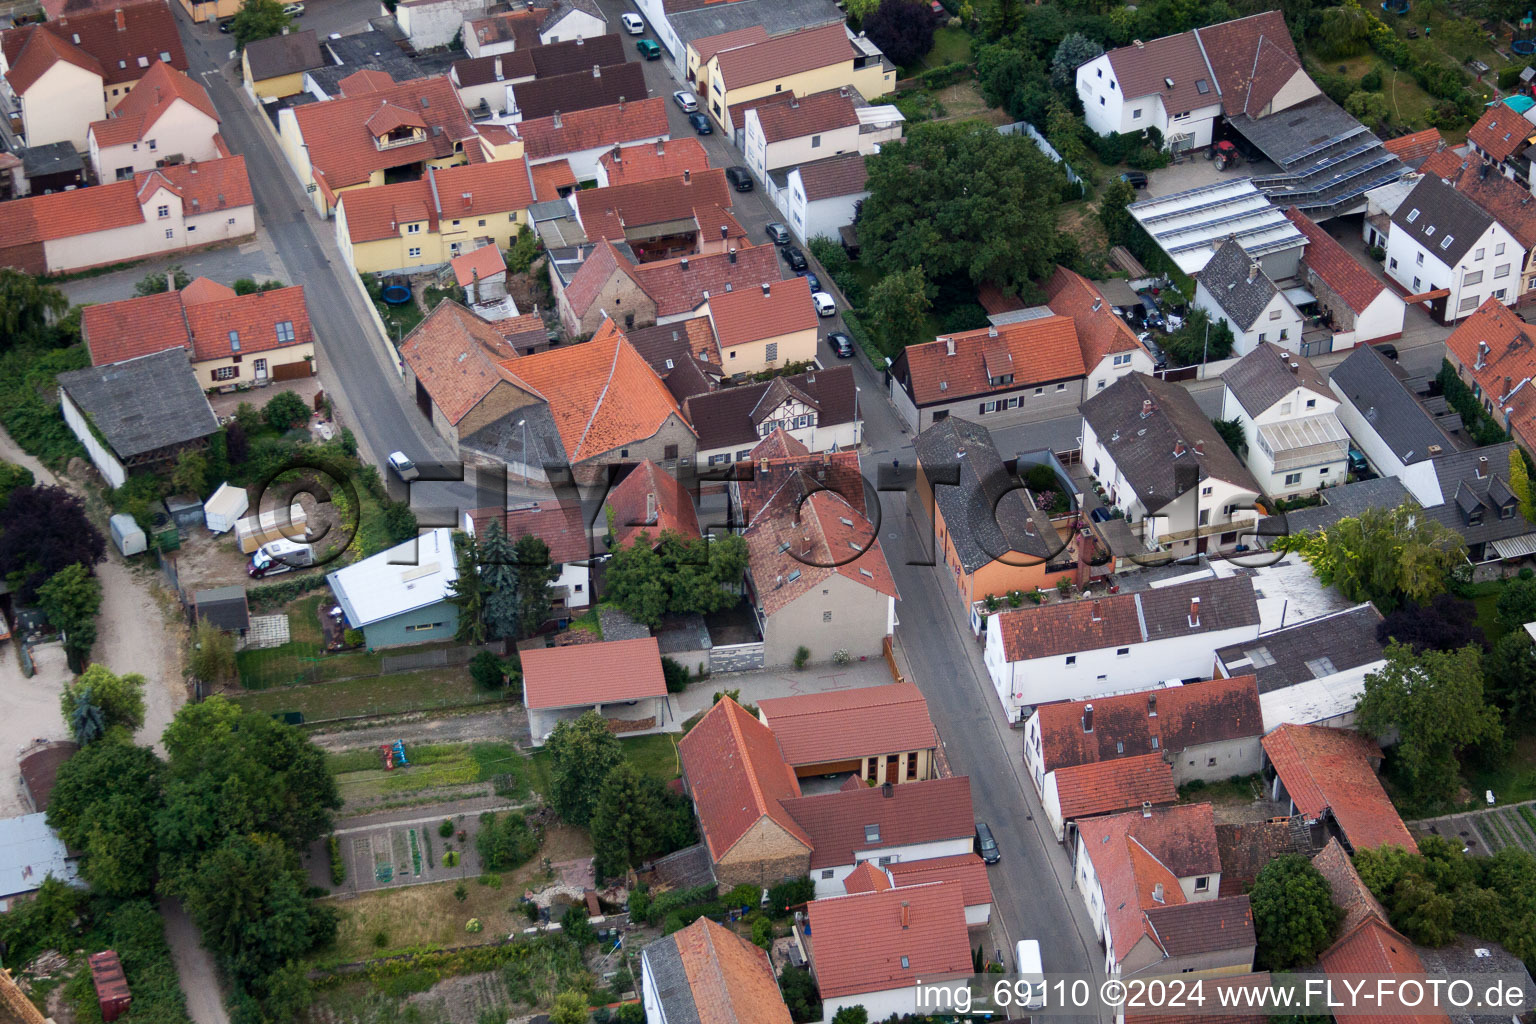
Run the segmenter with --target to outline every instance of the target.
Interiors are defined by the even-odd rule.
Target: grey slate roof
[[[1250,329],[1279,290],[1258,265],[1232,237],[1223,242],[1203,268],[1195,275],[1229,318],[1242,332]]]
[[[1492,218],[1471,200],[1436,176],[1425,175],[1398,207],[1391,217],[1393,231],[1401,231],[1442,262],[1453,268],[1493,222]],[[1443,287],[1451,286],[1452,281],[1430,282]]]
[[[830,427],[851,422],[856,418],[856,389],[851,366],[843,365],[745,386],[732,387],[688,398],[685,411],[698,435],[700,452],[731,445],[755,446],[762,438],[757,427],[763,420],[783,399],[785,386],[816,403],[818,427]],[[772,388],[778,401],[763,402]]]
[[[28,178],[32,178],[70,171],[81,171],[84,167],[83,159],[70,142],[62,141],[26,148],[20,151],[23,163],[23,173]]]
[[[710,3],[689,11],[669,11],[666,18],[684,47],[693,40],[761,24],[771,37],[798,30],[843,21],[843,16],[831,0],[739,0],[733,3]]]
[[[637,61],[624,61],[601,68],[594,74],[592,64],[584,69],[516,84],[511,88],[517,105],[525,119],[534,119],[550,116],[557,112],[567,113],[618,104],[624,100],[647,96],[643,65]]]
[[[1319,678],[1319,671],[1329,674],[1319,660],[1325,658],[1335,671],[1347,671],[1383,658],[1383,646],[1377,639],[1377,628],[1383,618],[1372,604],[1366,604],[1270,632],[1257,638],[1217,650],[1216,655],[1231,675],[1255,674],[1260,694]],[[1262,664],[1255,664],[1253,658],[1257,650]]]
[[[206,437],[218,430],[219,423],[193,371],[186,350],[179,347],[121,362],[67,372],[58,376],[59,387],[89,419],[119,458],[127,458]]]
[[[1356,517],[1366,508],[1394,508],[1413,498],[1405,487],[1394,477],[1379,477],[1324,489],[1320,491],[1324,504],[1266,517],[1261,521],[1257,532],[1262,536],[1281,536],[1290,533],[1325,530],[1344,518]]]
[[[206,621],[223,631],[243,631],[249,627],[249,612],[245,588],[238,584],[194,592],[193,601],[199,621]]]
[[[1149,513],[1158,511],[1198,481],[1217,479],[1257,494],[1261,489],[1249,470],[1226,445],[1188,391],[1179,384],[1159,380],[1140,373],[1130,373],[1096,394],[1081,406],[1081,413]],[[1193,465],[1198,469],[1194,479],[1185,479],[1181,465]],[[1152,411],[1143,418],[1143,402],[1152,400]],[[1183,442],[1184,454],[1174,456],[1176,442]],[[1196,443],[1203,444],[1203,455],[1193,451]]]
[[[1516,447],[1512,441],[1467,451],[1450,453],[1434,459],[1433,466],[1443,499],[1442,504],[1426,510],[1426,513],[1461,535],[1470,547],[1536,532],[1536,527],[1519,513],[1518,504],[1508,485],[1510,452]],[[1514,508],[1513,515],[1507,519],[1500,517],[1500,508]],[[1481,521],[1473,523],[1471,518],[1479,512]]]
[[[326,64],[314,30],[305,30],[253,41],[245,47],[244,54],[254,79],[262,80],[319,68]]]
[[[663,1008],[668,1024],[702,1024],[686,972],[673,935],[669,935],[645,946],[641,954],[656,985],[655,997]]]
[[[1058,557],[1062,546],[1047,516],[1032,506],[1018,480],[1009,475],[986,427],[952,415],[926,429],[914,439],[918,459],[928,483],[958,478],[958,486],[933,486],[934,496],[951,541],[965,570],[970,573],[1012,551],[1046,560]]]
[[[1453,442],[1436,424],[1433,418],[1404,386],[1399,370],[1371,345],[1359,346],[1333,370],[1330,379],[1331,390],[1353,405],[1405,466],[1433,457],[1429,447],[1436,444],[1446,451],[1454,450]]]
[[[1257,417],[1300,386],[1330,399],[1336,399],[1323,376],[1305,357],[1287,351],[1272,343],[1265,342],[1260,344],[1221,375],[1222,381],[1251,417]]]

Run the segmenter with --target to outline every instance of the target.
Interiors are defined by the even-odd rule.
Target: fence
[[[500,657],[506,656],[506,641],[494,641],[482,647],[454,647],[382,656],[378,674],[384,675],[467,664],[482,650],[488,650]]]

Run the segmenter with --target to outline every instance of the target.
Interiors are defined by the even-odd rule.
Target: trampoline
[[[1533,19],[1532,12],[1528,11],[1526,16],[1520,21],[1515,37],[1511,43],[1511,49],[1514,53],[1524,56],[1530,56],[1536,53],[1536,31],[1533,31]]]
[[[1381,9],[1388,14],[1401,15],[1408,13],[1411,7],[1411,0],[1384,0],[1381,4]]]
[[[392,282],[383,286],[381,290],[381,297],[386,304],[393,306],[405,305],[412,300],[412,290],[408,283]]]

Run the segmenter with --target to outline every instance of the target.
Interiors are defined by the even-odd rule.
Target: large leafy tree
[[[15,487],[0,514],[0,570],[23,603],[35,603],[39,587],[61,569],[76,563],[89,568],[105,557],[105,540],[87,518],[81,500],[61,487],[45,486]]]
[[[885,351],[894,357],[911,342],[930,339],[921,338],[932,303],[928,292],[935,289],[928,282],[922,266],[915,266],[899,272],[885,275],[870,289],[865,309],[871,326],[877,334]]]
[[[1508,582],[1497,598],[1496,608],[1499,619],[1507,629],[1520,629],[1525,623],[1536,621],[1536,578],[1517,578]]]
[[[692,815],[687,802],[671,793],[658,777],[642,774],[631,762],[625,761],[615,767],[603,781],[594,804],[590,825],[598,877],[613,877],[654,857],[688,846],[695,838]]]
[[[56,286],[42,283],[38,278],[11,268],[0,268],[0,351],[35,343],[49,341],[51,324],[69,308],[68,300]]]
[[[232,20],[231,31],[239,49],[257,40],[277,35],[290,24],[292,18],[285,12],[282,0],[246,0]]]
[[[135,295],[142,297],[164,293],[174,285],[176,290],[183,289],[191,283],[192,277],[179,265],[172,265],[164,271],[158,271],[148,274],[135,284]]]
[[[1536,647],[1524,630],[1514,630],[1501,637],[1484,660],[1484,687],[1486,695],[1507,713],[1510,722],[1529,723],[1536,714]]]
[[[1499,713],[1484,700],[1481,647],[1471,644],[1453,652],[1427,651],[1416,655],[1412,648],[1394,641],[1386,647],[1386,663],[1381,669],[1366,676],[1357,712],[1358,727],[1371,736],[1381,736],[1396,730],[1400,738],[1393,753],[1400,773],[1416,800],[1439,801],[1453,797],[1459,781],[1457,756],[1462,750],[1483,743],[1497,742],[1503,735]]]
[[[1377,628],[1377,639],[1381,642],[1394,639],[1413,648],[1416,653],[1426,650],[1451,651],[1473,643],[1485,647],[1485,636],[1476,621],[1476,607],[1469,601],[1443,596],[1428,604],[1406,604],[1386,616]]]
[[[864,255],[885,274],[921,266],[930,281],[953,276],[967,277],[974,283],[993,282],[1010,291],[1049,273],[1055,246],[1055,216],[1063,181],[1062,173],[1026,136],[998,134],[991,126],[972,123],[928,122],[911,127],[906,141],[888,144],[867,160],[869,197],[863,203],[859,226]]]
[[[575,720],[559,722],[545,743],[552,762],[550,804],[564,821],[585,827],[591,821],[598,790],[605,778],[625,759],[620,742],[607,728],[602,718],[594,711],[588,711]]]
[[[78,677],[65,686],[60,697],[61,714],[75,732],[77,740],[84,745],[102,736],[109,730],[120,727],[130,736],[143,725],[145,715],[143,693],[146,682],[142,675],[135,673],[117,675],[104,665],[92,664]],[[79,729],[82,707],[94,708],[97,715],[89,717],[100,727],[83,736]]]
[[[81,873],[96,892],[111,896],[134,896],[151,892],[155,881],[157,842],[154,824],[162,804],[161,777],[164,765],[151,749],[117,738],[85,746],[61,766],[47,809],[48,821],[69,848],[83,852]]]
[[[1438,521],[1428,518],[1414,502],[1407,502],[1393,509],[1371,508],[1356,516],[1342,519],[1321,533],[1305,532],[1277,539],[1276,550],[1297,552],[1310,563],[1320,582],[1337,586],[1350,601],[1371,601],[1384,611],[1395,609],[1403,600],[1424,604],[1445,591],[1449,570],[1464,560],[1465,546],[1461,538]]]
[[[553,601],[552,585],[559,578],[560,568],[553,563],[548,546],[540,537],[525,535],[518,539],[514,548],[518,585],[517,620],[517,636],[522,637],[531,636],[549,619]]]
[[[898,67],[908,67],[916,63],[932,48],[935,26],[935,21],[931,8],[917,0],[880,0],[879,6],[863,19],[862,26],[869,39]]]
[[[1311,963],[1332,941],[1343,914],[1334,904],[1329,884],[1307,858],[1296,854],[1287,854],[1272,860],[1261,869],[1250,893],[1257,944],[1255,962],[1270,970],[1283,970]]]
[[[605,596],[637,621],[658,627],[667,613],[714,613],[737,602],[747,559],[746,543],[739,535],[727,534],[711,540],[684,537],[673,531],[663,531],[656,541],[644,530],[628,546],[616,549],[604,569]]]
[[[1134,187],[1128,182],[1117,177],[1105,187],[1100,203],[1099,218],[1105,230],[1110,245],[1123,245],[1129,240],[1135,231],[1140,229],[1136,221],[1127,211],[1127,207],[1135,201]]]
[[[72,669],[80,672],[88,659],[97,636],[96,619],[102,600],[101,582],[85,566],[76,563],[59,570],[38,588],[38,604],[51,624],[63,632],[65,649]]]

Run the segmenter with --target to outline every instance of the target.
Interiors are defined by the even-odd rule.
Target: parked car
[[[832,332],[827,335],[827,341],[834,351],[838,358],[852,358],[855,354],[853,344],[849,335],[842,332]]]
[[[387,458],[389,465],[402,480],[408,483],[418,478],[420,474],[413,461],[400,451],[394,451],[389,454]]]
[[[987,865],[999,863],[1001,857],[999,848],[988,825],[979,821],[976,825],[974,844],[975,851]]]
[[[712,126],[708,117],[702,112],[695,111],[688,114],[687,119],[689,123],[698,135],[708,135],[712,134]]]
[[[287,5],[283,8],[283,12],[292,18],[298,18],[303,16],[305,12],[305,7],[304,3],[292,3]]]
[[[1369,471],[1369,465],[1364,452],[1351,442],[1348,447],[1347,459],[1348,473],[1358,475]]]
[[[256,580],[314,564],[314,551],[310,544],[278,539],[261,546],[252,555],[248,565],[248,576]]]
[[[230,34],[232,30],[232,24],[233,18],[228,18],[218,22],[218,31],[223,34]]]
[[[640,35],[644,33],[645,29],[645,23],[640,15],[632,12],[628,12],[621,15],[621,22],[628,33],[632,35]]]
[[[806,269],[798,272],[796,276],[804,277],[807,281],[813,293],[821,290],[819,279],[815,273]]]
[[[728,181],[736,191],[743,192],[752,191],[754,187],[754,182],[748,169],[742,166],[732,166],[725,169],[725,175]]]
[[[792,270],[797,271],[808,268],[808,262],[802,252],[796,246],[789,245],[781,250],[781,255]]]
[[[1148,295],[1141,295],[1141,302],[1143,310],[1142,319],[1143,324],[1147,329],[1164,328],[1166,323],[1155,299]]]
[[[768,237],[775,245],[782,246],[787,245],[791,240],[791,236],[788,230],[782,223],[775,222],[771,222],[766,225],[766,232]]]
[[[646,39],[642,39],[637,44],[637,50],[645,60],[660,60],[662,53],[660,46],[654,40]]]
[[[673,93],[674,100],[683,111],[690,113],[694,112],[698,110],[698,104],[696,98],[691,92],[684,90],[680,90]]]
[[[836,316],[837,311],[835,302],[830,294],[822,291],[815,291],[812,296],[813,303],[819,316],[824,317]]]
[[[1397,361],[1399,357],[1399,353],[1395,345],[1389,344],[1380,344],[1375,346],[1376,350],[1382,355],[1391,360]]]
[[[1135,189],[1145,189],[1148,185],[1149,178],[1144,172],[1138,171],[1128,171],[1120,175],[1120,180],[1127,182]]]
[[[1046,997],[1046,981],[1044,977],[1039,940],[1023,939],[1016,943],[1016,970],[1029,986],[1028,995],[1019,1000],[1026,1009],[1039,1009],[1045,1007]]]

